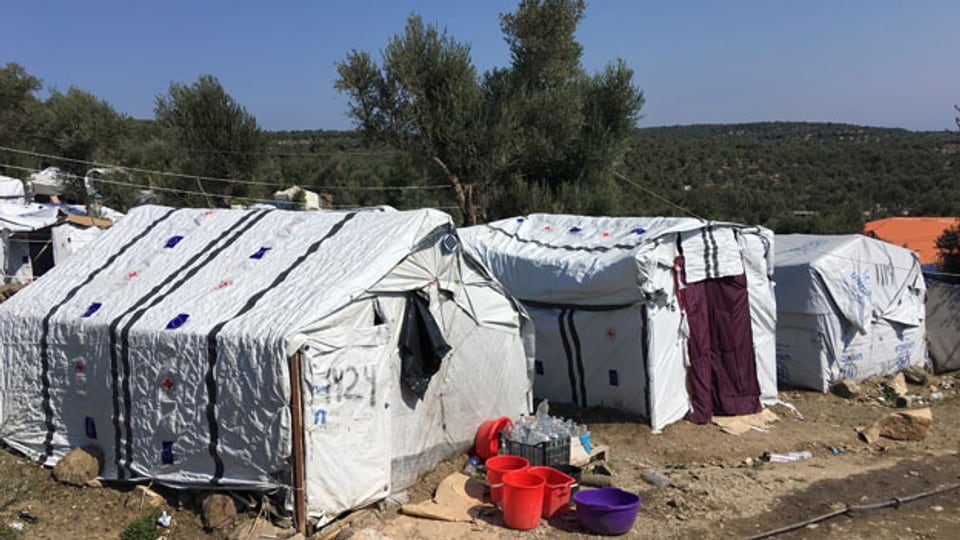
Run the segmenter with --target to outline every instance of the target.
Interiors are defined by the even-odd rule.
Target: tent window
[[[85,433],[88,438],[93,439],[97,439],[97,434],[95,422],[93,418],[88,416],[84,418],[85,428]]]
[[[399,341],[399,351],[401,359],[401,379],[419,398],[423,399],[430,380],[439,370],[442,359],[452,348],[445,340],[439,326],[429,310],[429,301],[420,294],[411,293],[407,295],[402,328]]]
[[[386,318],[384,314],[381,306],[378,300],[374,298],[373,305],[373,326],[378,326],[386,324]]]
[[[534,363],[535,370],[535,374],[540,375],[544,375],[545,371],[544,370],[544,366],[542,361],[536,360]]]
[[[617,370],[611,369],[613,370],[608,370],[608,377],[610,386],[619,386],[619,378]]]

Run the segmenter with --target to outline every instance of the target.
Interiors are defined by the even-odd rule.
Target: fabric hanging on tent
[[[690,421],[697,423],[708,423],[714,414],[743,415],[761,411],[760,394],[752,336],[748,294],[745,273],[737,276],[709,279],[686,285],[683,291],[684,308],[688,317],[689,333],[688,348],[690,360],[687,383],[691,401]]]
[[[439,371],[442,359],[452,349],[445,340],[442,332],[429,310],[429,301],[420,294],[410,293],[407,298],[399,344],[399,350],[401,358],[401,375],[403,382],[422,400],[432,377]]]

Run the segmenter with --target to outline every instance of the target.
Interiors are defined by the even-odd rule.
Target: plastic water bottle
[[[769,462],[777,462],[781,463],[786,462],[797,462],[813,458],[814,454],[809,451],[800,451],[796,452],[792,452],[784,454],[773,453],[769,453],[765,456]]]
[[[476,457],[470,457],[467,462],[463,470],[463,473],[472,478],[478,473],[479,462]]]
[[[642,478],[649,483],[660,488],[665,488],[672,487],[673,485],[669,478],[652,467],[647,467],[642,473]]]

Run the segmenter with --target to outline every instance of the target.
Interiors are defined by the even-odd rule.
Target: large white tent
[[[791,235],[776,235],[777,360],[778,378],[781,384],[826,391],[831,383],[842,378],[861,380],[877,375],[892,373],[911,365],[924,365],[926,358],[924,298],[926,289],[917,255],[911,250],[861,235]]]
[[[530,409],[533,334],[519,308],[477,263],[461,252],[449,215],[436,211],[301,212],[177,209],[137,207],[85,251],[58,266],[0,306],[2,377],[2,439],[10,446],[50,466],[73,447],[96,445],[106,458],[101,477],[108,479],[149,479],[170,485],[259,490],[280,489],[293,507],[324,523],[341,513],[402,490],[441,459],[469,446],[481,421]]]
[[[534,389],[536,396],[583,406],[607,406],[642,415],[656,431],[690,413],[693,421],[707,421],[711,415],[753,412],[777,399],[775,372],[775,311],[772,282],[772,232],[763,228],[685,218],[621,218],[536,214],[463,229],[459,232],[467,250],[475,254],[524,306],[534,321],[537,345]]]

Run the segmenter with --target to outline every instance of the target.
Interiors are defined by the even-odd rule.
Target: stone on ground
[[[53,475],[57,481],[77,486],[85,486],[88,482],[97,478],[103,463],[103,455],[98,447],[76,447],[68,453],[54,466]]]
[[[231,496],[219,493],[211,493],[204,497],[202,505],[202,513],[205,526],[210,529],[220,529],[226,527],[231,524],[238,514],[236,504]]]
[[[902,371],[906,381],[911,384],[922,386],[927,384],[929,378],[927,372],[922,367],[916,366],[909,366]]]
[[[830,388],[833,393],[838,396],[847,399],[851,399],[859,397],[862,393],[861,386],[851,379],[845,378],[832,384]]]
[[[861,437],[868,443],[876,442],[880,437],[884,437],[895,440],[910,441],[919,441],[924,439],[932,422],[932,412],[929,408],[894,412],[886,415],[869,427],[860,432]]]

